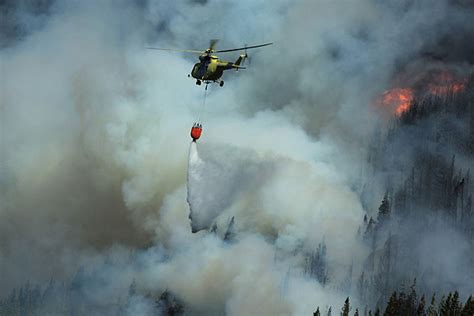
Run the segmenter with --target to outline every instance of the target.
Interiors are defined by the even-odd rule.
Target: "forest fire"
[[[445,97],[450,94],[455,94],[465,90],[467,79],[456,75],[453,73],[446,70],[435,70],[426,73],[408,87],[395,88],[385,91],[376,103],[390,110],[397,116],[400,116],[409,109],[415,98],[420,97],[432,96]]]
[[[442,96],[446,95],[449,93],[457,93],[464,90],[466,83],[466,79],[459,79],[455,77],[452,73],[445,71],[441,72],[438,72],[432,75],[430,82],[427,86],[428,92],[433,95]]]
[[[389,90],[384,92],[380,100],[381,104],[386,107],[393,108],[396,115],[399,116],[404,112],[408,110],[413,100],[413,90],[409,88],[397,88]]]

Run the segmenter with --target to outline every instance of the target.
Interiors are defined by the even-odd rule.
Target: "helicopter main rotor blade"
[[[149,47],[145,47],[148,49],[158,50],[169,51],[183,52],[194,53],[200,54],[205,53],[202,51],[195,50],[191,50],[173,49],[163,48]]]
[[[271,45],[274,43],[267,43],[263,44],[251,46],[248,46],[244,47],[231,49],[221,50],[213,51],[216,53],[221,53],[225,52],[238,51],[242,50],[251,49]]]
[[[210,42],[209,49],[210,51],[214,51],[215,45],[217,44],[218,40],[216,39],[211,39]]]

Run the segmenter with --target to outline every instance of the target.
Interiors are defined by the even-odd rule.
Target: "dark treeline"
[[[116,297],[114,302],[109,297],[105,300],[93,297],[88,293],[88,288],[80,279],[81,269],[74,279],[68,282],[57,282],[52,280],[46,285],[33,285],[26,283],[18,289],[13,289],[9,295],[0,301],[0,315],[108,315],[112,315],[116,316],[125,315],[143,314],[150,315],[184,315],[184,306],[170,291],[165,291],[157,295],[153,295],[149,293],[144,296],[137,294],[136,284],[134,281],[129,288],[128,293],[124,293],[123,297]]]
[[[51,281],[45,286],[37,285],[33,286],[27,283],[18,289],[13,289],[8,297],[0,301],[0,315],[129,315],[134,314],[140,310],[143,314],[143,309],[139,309],[141,304],[147,304],[146,315],[185,315],[185,305],[170,292],[165,291],[156,296],[149,294],[144,296],[137,295],[136,282],[131,283],[128,293],[114,303],[106,303],[97,301],[87,297],[85,289],[77,282],[77,277],[67,283]],[[471,294],[463,304],[457,291],[441,296],[439,301],[434,294],[427,300],[423,294],[420,298],[415,289],[416,280],[407,292],[393,292],[385,306],[379,307],[374,310],[368,308],[352,307],[348,297],[339,313],[335,307],[330,307],[323,311],[318,306],[313,315],[341,315],[345,316],[354,315],[374,316],[378,315],[393,316],[474,316],[474,299]]]
[[[461,302],[457,291],[444,296],[442,296],[438,303],[434,294],[428,303],[424,296],[419,297],[413,284],[408,294],[402,291],[401,293],[393,292],[389,300],[384,308],[379,308],[372,310],[366,307],[362,309],[356,308],[352,311],[349,296],[345,301],[340,313],[333,313],[336,315],[347,316],[351,315],[358,316],[418,316],[470,316],[474,315],[474,299],[471,294],[464,304]],[[326,311],[321,311],[318,306],[312,316],[319,316],[324,315],[331,316],[333,308],[331,307]]]

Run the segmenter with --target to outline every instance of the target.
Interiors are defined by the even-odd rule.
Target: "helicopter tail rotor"
[[[233,67],[237,72],[238,70],[239,69],[245,69],[245,67],[243,67],[244,62],[247,57],[247,56],[246,52],[245,54],[241,54],[235,62],[234,62]]]
[[[244,54],[245,56],[244,63],[246,59],[247,61],[248,59],[248,63],[250,66],[251,62],[251,59],[249,55],[247,53],[247,46],[249,45],[245,44]]]
[[[234,64],[235,70],[238,71],[240,69],[246,69],[243,66],[246,60],[247,59],[249,58],[246,48],[244,50],[244,54],[241,54]],[[247,45],[244,46],[247,47]]]

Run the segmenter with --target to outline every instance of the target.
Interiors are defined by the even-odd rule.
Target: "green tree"
[[[431,303],[426,313],[427,316],[438,316],[438,313],[436,308],[436,304],[435,295],[433,294],[431,301]]]
[[[410,287],[410,293],[407,297],[403,292],[403,296],[402,294],[400,294],[399,303],[400,304],[402,305],[401,309],[401,313],[403,314],[410,315],[416,315],[419,307],[417,294],[416,291],[416,278],[415,278],[412,285]],[[421,313],[422,316],[424,312],[424,298],[423,301],[422,315]]]
[[[461,312],[461,316],[470,316],[474,315],[474,299],[471,294],[467,300]]]
[[[319,307],[318,305],[317,309],[313,314],[313,316],[320,316],[321,315],[320,312]]]
[[[388,197],[388,193],[386,193],[378,209],[378,220],[381,224],[388,220],[390,216],[390,205]]]
[[[455,291],[451,298],[451,302],[450,300],[449,305],[450,314],[456,316],[460,316],[462,307],[459,300],[459,293],[456,291]]]
[[[344,306],[343,305],[341,316],[349,316],[350,308],[350,304],[349,297],[347,297],[345,301]]]
[[[425,314],[425,307],[426,303],[425,300],[425,296],[423,295],[420,300],[416,313],[417,316],[424,316]]]
[[[449,305],[448,307],[449,302],[451,299],[451,293],[449,293],[448,298],[445,298],[445,296],[442,296],[439,307],[439,313],[438,311],[439,316],[448,316],[449,312]]]
[[[393,293],[390,298],[385,311],[384,314],[384,316],[398,316],[399,314],[399,310],[400,308],[396,292],[393,292]]]

